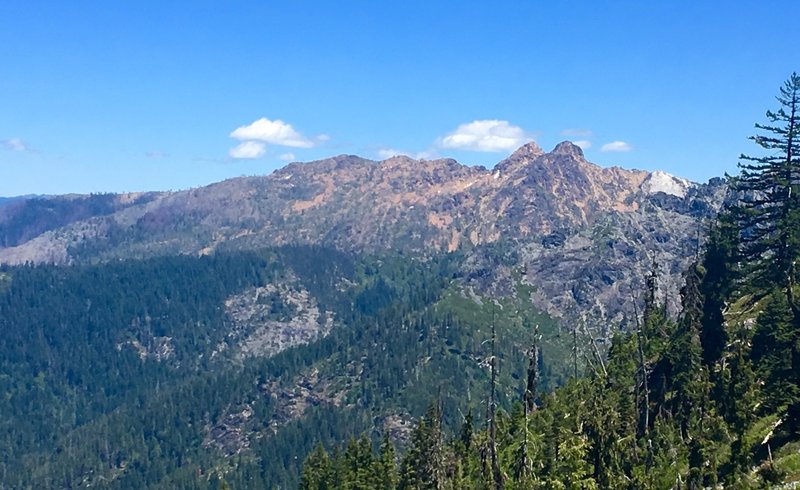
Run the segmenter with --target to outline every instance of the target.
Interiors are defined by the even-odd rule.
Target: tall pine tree
[[[761,133],[750,138],[766,152],[760,156],[741,155],[740,174],[734,181],[734,188],[743,195],[735,209],[742,231],[742,249],[748,265],[746,270],[748,278],[757,285],[778,284],[783,287],[796,322],[800,327],[800,308],[793,289],[797,279],[797,263],[800,258],[800,77],[795,72],[783,85],[777,98],[781,108],[766,113],[769,125],[755,124]]]
[[[789,325],[781,328],[779,333],[772,335],[766,333],[762,338],[777,340],[772,347],[779,348],[789,361],[789,375],[788,424],[795,431],[800,425],[800,301],[797,297],[798,263],[800,259],[800,77],[794,72],[780,89],[777,100],[780,104],[779,110],[766,112],[769,125],[755,124],[762,133],[750,138],[766,151],[762,156],[741,156],[741,174],[735,181],[735,188],[744,195],[735,210],[742,230],[742,251],[747,263],[746,277],[762,298],[777,286],[783,293],[791,319]]]

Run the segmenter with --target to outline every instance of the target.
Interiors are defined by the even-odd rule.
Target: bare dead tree
[[[539,366],[540,354],[540,348],[539,344],[540,340],[539,327],[537,324],[534,329],[534,333],[532,345],[528,352],[529,363],[527,373],[527,378],[526,389],[524,395],[524,402],[526,414],[536,410],[536,405],[535,401],[537,394],[538,385],[540,380]]]
[[[491,378],[490,394],[489,413],[489,428],[491,468],[494,486],[495,490],[503,490],[503,476],[499,464],[496,441],[496,351],[495,347],[496,341],[495,311],[493,306],[491,333],[491,358],[490,362]]]
[[[595,339],[590,333],[583,317],[581,319],[581,325],[584,332],[588,337],[591,345],[593,349],[593,354],[596,361],[599,364],[604,376],[604,377],[608,377],[607,368],[603,357],[600,352]]]

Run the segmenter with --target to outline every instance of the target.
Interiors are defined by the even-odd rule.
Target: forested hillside
[[[497,349],[503,353],[501,400],[512,400],[526,367],[522,358],[537,326],[545,337],[544,385],[553,386],[566,379],[570,345],[553,320],[529,305],[532,288],[517,277],[515,289],[498,302],[474,294],[456,272],[462,257],[456,254],[425,260],[396,257],[358,259],[329,249],[309,247],[287,247],[262,251],[219,254],[197,258],[182,256],[94,265],[2,267],[0,279],[0,385],[4,394],[0,401],[0,479],[7,488],[83,487],[134,488],[214,487],[220,477],[240,488],[295,487],[304,455],[320,440],[332,444],[358,434],[392,432],[395,442],[407,439],[414,419],[423,414],[430,398],[449,399],[443,423],[454,429],[460,422],[458,407],[478,406],[486,391],[487,325],[493,317],[504,336]]]
[[[476,431],[474,412],[466,412],[460,432],[448,433],[442,426],[442,411],[448,402],[434,398],[426,415],[419,421],[398,466],[395,462],[393,444],[385,439],[377,456],[369,439],[354,440],[329,454],[321,445],[307,457],[300,489],[379,488],[398,489],[485,488],[628,488],[632,489],[705,488],[791,488],[781,484],[800,481],[800,308],[797,266],[800,256],[800,76],[793,75],[780,90],[778,111],[767,111],[768,124],[756,124],[759,134],[751,138],[763,151],[757,156],[741,155],[741,174],[731,181],[738,201],[723,212],[711,230],[704,254],[687,270],[681,296],[682,312],[672,320],[656,295],[656,276],[652,273],[643,289],[643,307],[632,331],[616,335],[606,358],[595,350],[587,371],[548,395],[537,390],[538,356],[532,356],[524,392],[510,411],[500,410],[491,396],[479,416],[485,416],[485,427]]]

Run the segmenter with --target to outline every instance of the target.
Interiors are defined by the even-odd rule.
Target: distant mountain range
[[[44,197],[40,195],[31,194],[26,195],[5,197],[0,196],[0,207],[17,201],[31,199],[39,197]]]
[[[322,244],[350,252],[385,253],[391,251],[425,257],[440,251],[460,251],[468,256],[462,272],[475,286],[501,293],[513,272],[521,272],[535,288],[533,300],[537,307],[559,316],[575,310],[600,318],[620,320],[629,307],[632,285],[639,284],[647,271],[658,265],[662,292],[676,292],[680,273],[697,252],[698,243],[726,195],[722,178],[701,185],[660,172],[606,168],[588,162],[579,147],[565,140],[548,153],[534,143],[526,144],[491,169],[463,165],[451,159],[415,160],[402,155],[378,162],[347,154],[308,163],[293,163],[266,176],[236,178],[187,191],[38,198],[0,202],[0,263],[87,262],[177,254],[210,254],[217,250],[252,249],[285,244]]]

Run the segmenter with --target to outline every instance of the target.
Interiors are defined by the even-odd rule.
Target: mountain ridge
[[[702,221],[714,216],[722,203],[726,189],[721,179],[700,185],[659,172],[601,167],[586,160],[581,148],[569,142],[561,142],[548,154],[535,143],[527,143],[491,168],[463,165],[452,159],[418,160],[399,155],[379,162],[348,154],[306,163],[295,162],[264,176],[240,177],[185,191],[118,195],[107,195],[103,211],[89,216],[71,211],[82,200],[72,196],[62,211],[64,220],[36,235],[39,214],[29,211],[36,199],[0,208],[0,239],[13,232],[29,239],[13,246],[0,248],[0,263],[49,262],[60,263],[87,262],[177,254],[210,254],[217,250],[250,249],[288,244],[319,244],[354,253],[404,252],[424,257],[433,253],[460,251],[475,258],[470,262],[491,277],[479,285],[495,289],[510,272],[497,265],[486,250],[509,244],[517,256],[513,268],[526,271],[527,279],[538,286],[536,305],[549,312],[562,314],[569,309],[598,310],[601,317],[619,317],[629,301],[621,290],[642,279],[655,260],[661,263],[664,290],[675,292],[681,280],[679,273],[697,248]],[[7,224],[26,211],[33,218],[18,224],[23,230],[11,230]]]
[[[467,190],[476,185],[483,187],[483,191],[499,191],[504,187],[536,187],[549,194],[544,196],[546,200],[556,201],[561,197],[579,197],[571,203],[560,203],[559,210],[570,221],[588,221],[586,205],[597,203],[600,208],[609,207],[621,212],[634,210],[640,204],[633,201],[634,194],[642,190],[643,183],[654,175],[670,175],[660,171],[650,172],[613,167],[603,168],[585,160],[582,150],[566,140],[546,154],[535,142],[524,145],[492,168],[463,165],[452,159],[417,160],[400,155],[379,162],[352,155],[342,155],[306,163],[294,162],[263,176],[236,177],[201,187],[180,191],[113,194],[120,208],[112,213],[98,213],[94,216],[80,216],[65,225],[94,218],[101,214],[112,214],[140,204],[137,199],[143,196],[155,201],[168,208],[180,205],[186,209],[208,211],[207,207],[191,203],[203,192],[213,199],[214,190],[229,190],[229,199],[217,199],[218,203],[225,204],[253,197],[259,185],[272,185],[290,205],[290,211],[300,212],[319,207],[326,203],[335,191],[332,185],[346,186],[365,178],[362,187],[382,192],[395,204],[416,205],[426,197],[426,191],[438,194],[476,194]],[[13,245],[0,248],[0,261],[7,263],[21,262],[7,251],[37,238],[40,234]],[[519,233],[549,233],[553,224],[546,218],[536,226],[526,225]],[[34,252],[23,256],[32,262],[68,261],[68,257],[39,256]],[[484,236],[478,233],[468,237],[474,245],[496,240],[497,234],[489,233]],[[493,203],[481,202],[502,214],[510,203],[501,198]],[[77,201],[90,196],[66,195],[47,198]],[[429,216],[430,225],[441,228],[438,217]],[[588,186],[590,193],[581,192],[580,187]],[[0,224],[9,219],[0,214]],[[304,177],[310,181],[294,183]],[[145,215],[152,209],[143,209]],[[12,209],[4,215],[14,214]]]

